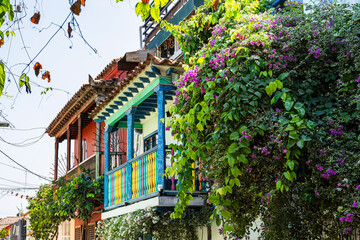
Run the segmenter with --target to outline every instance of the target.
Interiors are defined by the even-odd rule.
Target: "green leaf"
[[[197,127],[199,131],[203,131],[204,129],[202,124],[200,122],[199,124],[198,122]]]
[[[304,139],[300,139],[297,143],[297,145],[301,150],[304,146]]]
[[[307,126],[310,130],[314,130],[314,123],[311,121],[307,121],[306,124]]]
[[[235,142],[233,143],[229,146],[228,151],[229,153],[233,153],[237,151],[239,149],[238,144],[239,143]]]
[[[236,130],[234,133],[233,131],[230,135],[230,140],[238,140],[239,138],[239,134]]]
[[[281,81],[277,80],[275,80],[275,82],[277,86],[278,89],[282,89],[283,87],[283,85]]]
[[[10,21],[13,21],[14,15],[14,13],[13,8],[11,4],[9,4],[8,13],[8,17]]]
[[[271,69],[268,71],[269,76],[272,77],[273,73]]]
[[[160,0],[160,4],[161,8],[165,6],[169,1],[170,0]]]
[[[280,80],[282,80],[288,77],[289,75],[289,73],[284,73],[280,74],[281,75],[277,78]]]
[[[150,13],[153,19],[157,22],[161,21],[160,20],[160,10],[159,8],[154,6],[155,7],[151,7]]]
[[[276,104],[274,103],[278,103],[277,102],[280,98],[282,94],[283,93],[279,91],[277,92],[276,92],[274,96],[271,100],[271,105]]]
[[[293,182],[293,178],[289,171],[285,172],[284,173],[285,178],[292,182]]]
[[[214,204],[220,204],[220,201],[219,196],[209,196],[209,201]]]
[[[4,88],[5,84],[5,74],[4,67],[4,63],[0,62],[0,97],[2,94],[2,92]]]
[[[232,175],[236,178],[240,175],[241,172],[240,171],[237,167],[232,167],[231,170]]]
[[[160,7],[160,0],[154,0],[154,6],[158,8]]]
[[[294,103],[291,99],[286,99],[285,102],[285,107],[287,111],[290,111]]]
[[[225,210],[221,210],[220,213],[222,216],[223,217],[226,219],[230,219],[231,215],[231,213],[230,212]]]
[[[284,130],[287,131],[291,131],[295,129],[292,125],[288,125],[286,129]]]
[[[228,163],[231,168],[235,163],[236,159],[233,157],[229,157],[228,159]]]
[[[289,161],[291,160],[287,161],[287,165],[291,171],[292,170],[293,170],[295,165],[294,161]]]
[[[279,179],[276,183],[276,189],[279,190],[282,184],[282,181],[280,180]]]

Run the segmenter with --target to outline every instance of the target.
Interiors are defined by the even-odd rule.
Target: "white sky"
[[[74,31],[70,42],[65,34],[67,27],[67,22],[64,27],[65,31],[60,31],[36,60],[42,64],[43,68],[50,71],[52,81],[49,85],[46,81],[35,77],[32,65],[29,73],[30,79],[42,85],[62,89],[71,93],[69,94],[56,90],[49,92],[44,96],[39,95],[42,89],[32,84],[32,94],[26,94],[24,88],[18,96],[14,82],[6,82],[5,88],[11,97],[7,98],[3,94],[0,98],[0,110],[9,121],[19,129],[26,129],[38,127],[47,127],[61,109],[81,85],[88,82],[88,73],[95,78],[112,59],[123,56],[125,52],[140,49],[139,36],[139,28],[142,20],[136,16],[134,8],[136,1],[125,0],[125,2],[117,3],[113,0],[100,1],[88,0],[85,7],[77,18],[84,36],[91,46],[98,50],[98,54],[94,53]],[[69,13],[69,4],[67,0],[49,1],[38,0],[37,4],[32,0],[26,0],[27,14],[20,26],[30,57],[34,57],[58,28],[54,25],[39,33],[38,29],[48,27],[51,22],[61,25]],[[54,158],[54,139],[46,135],[39,142],[28,147],[16,147],[6,144],[0,138],[0,149],[17,161],[36,173],[48,177]],[[30,184],[39,185],[45,181],[39,178],[23,171],[6,166],[1,163],[16,166],[10,160],[0,153],[0,189],[7,185],[24,187],[26,181],[28,188]],[[10,40],[6,41],[4,46],[0,48],[0,58],[7,60],[9,66],[19,63],[25,63],[29,62],[21,41],[19,31],[15,31],[16,36],[12,40],[10,48]],[[10,194],[4,195],[5,191],[0,190],[0,218],[17,214],[19,208],[26,210],[27,201]],[[0,128],[0,137],[9,142],[17,143],[29,138],[40,136],[45,130],[18,131]],[[28,21],[35,11],[34,6],[42,13],[38,27]],[[19,74],[25,65],[20,65],[11,69]],[[65,144],[61,144],[59,154],[66,153]],[[27,191],[19,194],[33,196],[35,191]],[[4,179],[15,181],[20,183],[10,182]],[[4,120],[0,115],[0,121]]]

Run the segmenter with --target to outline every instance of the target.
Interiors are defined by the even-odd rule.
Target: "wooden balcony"
[[[67,177],[68,175],[69,179],[73,179],[74,177],[82,172],[81,168],[88,170],[90,173],[91,179],[93,179],[95,178],[96,160],[95,154],[92,155],[83,161],[79,164],[75,166],[67,172]]]
[[[158,147],[156,147],[132,159],[127,163],[122,164],[122,165],[106,173],[108,184],[108,197],[108,205],[104,210],[109,210],[118,207],[133,203],[160,195],[173,197],[177,194],[176,185],[177,181],[174,176],[172,179],[166,179],[165,189],[160,189],[158,183],[158,177],[163,175],[164,172],[158,172]],[[201,176],[197,174],[194,167],[193,173],[195,184],[194,195],[200,195],[206,193],[206,188],[201,180]],[[127,184],[127,166],[131,165],[131,184]],[[170,151],[166,153],[169,161]]]

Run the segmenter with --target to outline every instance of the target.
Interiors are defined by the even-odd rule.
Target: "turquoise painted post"
[[[109,184],[108,177],[106,174],[110,169],[110,132],[107,131],[109,129],[105,129],[107,130],[104,132],[104,156],[105,160],[104,167],[104,206],[105,208],[109,206]]]
[[[158,93],[157,94],[157,98],[158,120],[158,143],[157,166],[157,178],[158,190],[161,190],[166,189],[166,184],[165,177],[163,177],[164,172],[166,167],[166,163],[165,146],[166,145],[165,138],[165,92],[170,90],[174,90],[175,88],[174,86],[168,85],[159,85],[153,90]]]
[[[127,162],[129,162],[134,156],[134,127],[135,113],[137,109],[136,107],[132,107],[126,111],[127,119]],[[132,168],[131,164],[127,163],[127,181],[126,179],[127,187],[126,185],[127,193],[127,200],[133,199],[132,198]]]

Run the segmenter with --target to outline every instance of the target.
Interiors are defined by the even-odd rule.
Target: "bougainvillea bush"
[[[93,210],[103,202],[103,178],[95,179],[91,179],[90,174],[85,172],[76,176],[70,181],[61,178],[52,184],[42,185],[36,195],[36,198],[28,199],[29,205],[27,208],[29,209],[30,223],[30,228],[33,232],[31,236],[35,239],[57,239],[58,227],[64,221],[77,218],[84,221],[92,217]]]
[[[118,239],[134,240],[143,239],[143,236],[150,236],[154,239],[159,240],[165,240],[169,239],[180,240],[186,239],[191,240],[197,239],[197,231],[199,227],[210,226],[210,217],[212,208],[208,207],[204,207],[199,210],[192,209],[188,209],[182,214],[182,218],[172,219],[170,217],[170,211],[166,212],[158,212],[153,208],[141,209],[134,212],[123,215],[113,218],[101,221],[98,225],[96,231],[99,240]]]
[[[177,217],[191,198],[186,192],[191,191],[193,182],[190,170],[195,160],[201,164],[201,170],[211,186],[208,201],[215,206],[213,217],[223,224],[222,232],[231,239],[246,236],[255,219],[263,220],[259,230],[265,239],[338,239],[351,233],[359,227],[360,177],[359,113],[360,109],[360,11],[357,5],[330,5],[316,9],[311,14],[304,14],[300,3],[290,1],[280,8],[267,13],[259,2],[227,0],[217,3],[208,1],[196,14],[177,27],[168,26],[183,47],[187,72],[175,83],[178,88],[176,98],[171,110],[173,116],[168,123],[175,138],[183,143],[179,146],[171,145],[174,150],[179,149],[182,154],[176,156],[174,167],[168,170],[169,175],[178,174],[181,184],[178,204],[172,217]]]

